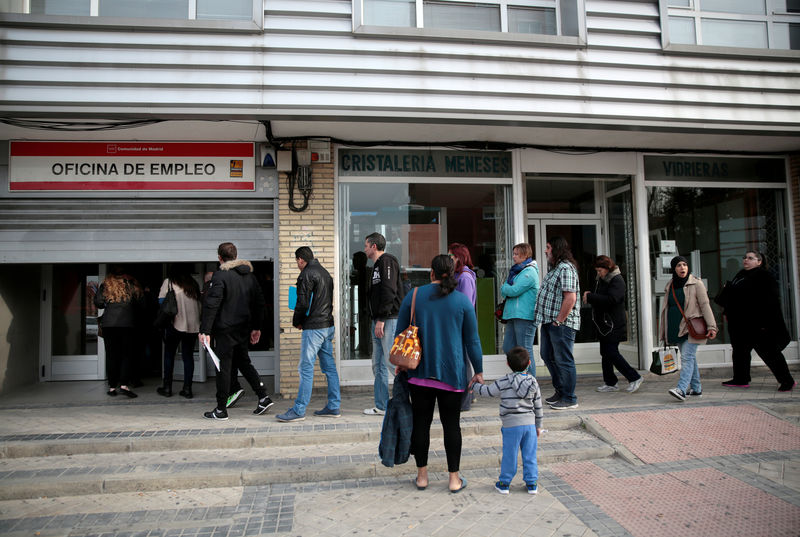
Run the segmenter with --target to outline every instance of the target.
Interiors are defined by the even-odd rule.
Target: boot
[[[189,399],[193,398],[192,389],[190,385],[188,386],[184,385],[183,389],[179,392],[179,396],[180,395],[188,399]]]
[[[162,387],[157,387],[157,394],[167,397],[172,397],[172,383],[171,379],[165,379]]]

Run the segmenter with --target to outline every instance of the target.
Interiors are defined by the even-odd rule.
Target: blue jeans
[[[521,425],[513,427],[502,427],[501,431],[503,440],[501,468],[499,476],[499,481],[510,484],[517,471],[518,453],[521,449],[523,469],[523,480],[528,486],[536,483],[538,479],[538,469],[536,453],[537,449],[537,437],[535,425]]]
[[[327,328],[317,329],[306,329],[302,331],[301,346],[301,354],[298,369],[300,380],[297,397],[293,409],[299,416],[304,416],[310,399],[313,385],[314,367],[317,356],[319,356],[320,368],[327,378],[327,407],[332,410],[338,410],[340,406],[340,384],[334,358],[332,341],[336,329],[332,326]]]
[[[576,371],[573,353],[573,349],[576,331],[564,325],[556,326],[551,323],[542,323],[541,328],[541,342],[540,349],[542,359],[547,367],[556,392],[565,403],[577,403],[577,398],[575,394],[576,380]]]
[[[508,353],[514,346],[523,346],[528,352],[530,357],[531,363],[528,369],[528,373],[535,377],[535,367],[533,349],[534,339],[536,331],[536,326],[533,321],[522,319],[511,319],[506,323],[503,345],[503,352]]]
[[[702,392],[699,373],[696,357],[697,344],[691,343],[687,340],[680,344],[681,360],[681,369],[679,375],[679,379],[677,387],[685,393],[687,392],[689,387],[698,392]]]
[[[394,341],[397,318],[385,319],[384,326],[384,337],[379,339],[374,336],[375,321],[372,322],[372,335],[373,345],[372,366],[374,377],[374,403],[375,407],[381,410],[386,410],[389,398],[389,374],[394,372],[394,368],[389,361],[389,354]]]

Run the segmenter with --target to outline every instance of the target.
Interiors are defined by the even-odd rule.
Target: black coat
[[[105,328],[130,328],[138,326],[145,311],[145,301],[141,290],[137,297],[135,291],[136,285],[133,281],[126,278],[125,283],[128,291],[129,299],[122,302],[109,302],[104,295],[105,289],[104,283],[101,283],[94,297],[94,303],[96,307],[104,309],[102,317],[100,321],[101,326]]]
[[[332,312],[332,304],[334,288],[334,282],[328,271],[316,259],[312,259],[301,272],[297,279],[297,299],[293,316],[292,325],[296,327],[300,326],[304,329],[318,329],[331,327],[335,324]]]
[[[609,342],[619,342],[627,340],[626,314],[624,301],[626,289],[624,279],[616,269],[604,278],[597,278],[594,292],[590,292],[587,296],[587,301],[592,307],[592,318],[600,341]]]
[[[234,260],[223,263],[218,271],[213,274],[203,304],[200,328],[200,333],[207,334],[215,334],[245,330],[260,330],[264,315],[264,296],[253,272],[252,265],[246,260]]]
[[[724,313],[728,321],[728,330],[752,337],[763,334],[783,344],[781,348],[785,347],[790,338],[783,316],[779,299],[778,284],[774,277],[765,269],[758,267],[750,270],[742,270],[730,281],[726,283],[724,288],[715,301],[724,307]]]

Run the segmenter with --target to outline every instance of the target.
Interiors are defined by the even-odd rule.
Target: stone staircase
[[[415,474],[413,458],[406,464],[387,468],[380,463],[377,452],[380,435],[380,421],[362,422],[331,419],[284,424],[274,422],[257,426],[238,426],[232,422],[216,422],[212,428],[161,429],[53,434],[21,434],[0,436],[0,500],[182,489],[281,484],[315,483],[351,479],[396,478]],[[540,468],[556,462],[605,458],[614,455],[617,449],[588,430],[595,430],[577,414],[547,416],[547,429],[540,438],[538,456]],[[500,421],[497,416],[462,416],[463,446],[461,464],[462,470],[499,469],[501,453]],[[446,462],[439,422],[434,420],[429,467],[431,472],[446,472]]]

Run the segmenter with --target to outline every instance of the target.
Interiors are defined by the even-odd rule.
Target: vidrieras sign
[[[9,168],[9,191],[213,191],[239,191],[254,190],[255,165],[254,144],[246,142],[68,142],[12,141],[10,145]]]

